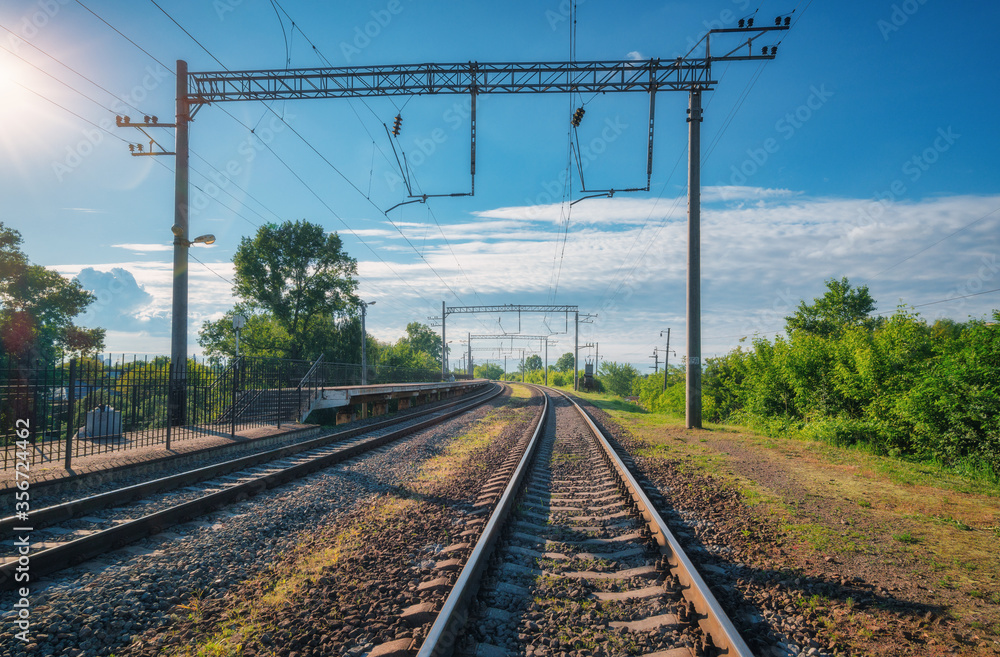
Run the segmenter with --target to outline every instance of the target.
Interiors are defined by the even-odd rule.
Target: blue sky
[[[725,353],[754,332],[773,335],[801,299],[818,296],[831,276],[869,285],[881,312],[907,303],[927,317],[979,318],[1000,305],[1000,288],[1000,181],[995,34],[1000,6],[992,2],[733,1],[615,3],[589,0],[577,3],[576,59],[670,58],[686,53],[703,32],[751,16],[766,24],[793,10],[794,28],[783,35],[775,61],[715,64],[716,89],[705,94],[703,133],[703,356]],[[569,117],[582,100],[588,110],[578,133],[588,152],[585,171],[588,187],[632,187],[645,185],[646,94],[479,96],[476,195],[387,209],[406,199],[383,127],[402,109],[401,146],[424,193],[468,192],[469,122],[465,96],[285,102],[271,105],[283,122],[258,102],[203,107],[192,126],[192,234],[215,233],[216,245],[192,250],[190,348],[197,351],[196,328],[230,308],[231,257],[239,241],[265,222],[304,218],[339,232],[360,266],[361,295],[378,303],[369,313],[368,328],[379,339],[396,340],[408,322],[439,314],[441,306],[529,303],[574,304],[598,317],[581,328],[581,343],[598,342],[602,357],[649,367],[662,329],[672,328],[672,359],[685,355],[686,93],[658,93],[652,191],[566,204],[580,195],[576,170],[567,189]],[[103,0],[9,0],[0,14],[0,221],[21,231],[29,258],[79,280],[99,297],[83,323],[108,327],[108,348],[119,353],[168,353],[169,331],[173,158],[132,158],[122,140],[138,141],[138,132],[114,127],[114,113],[173,115],[176,59],[185,59],[192,71],[230,70],[459,61],[562,61],[570,56],[569,2],[449,3],[414,0],[327,2],[244,0],[159,3],[201,46],[148,0],[126,3]],[[517,317],[451,315],[448,336],[513,330]],[[522,331],[537,334],[565,330],[563,317],[523,317]],[[572,348],[571,334],[549,349],[552,357]],[[158,136],[169,149],[174,135],[163,129]]]

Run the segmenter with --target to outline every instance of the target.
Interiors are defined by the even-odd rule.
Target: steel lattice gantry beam
[[[778,46],[763,46],[756,55],[754,41],[769,32],[789,29],[791,16],[777,17],[773,27],[753,26],[754,18],[740,19],[738,28],[709,29],[694,47],[704,44],[704,56],[668,59],[501,63],[436,63],[273,70],[189,72],[186,61],[177,61],[176,149],[174,226],[174,273],[171,340],[171,361],[176,367],[172,379],[180,392],[186,379],[187,333],[187,249],[193,243],[188,236],[188,125],[202,106],[221,102],[448,94],[471,94],[473,101],[471,175],[475,177],[475,97],[484,93],[572,93],[647,92],[650,96],[649,149],[646,179],[651,173],[654,101],[657,91],[685,91],[690,94],[689,125],[689,235],[687,427],[701,427],[700,374],[700,230],[700,147],[701,93],[715,86],[710,66],[716,62],[774,60]],[[445,309],[442,303],[442,339],[444,335],[444,316],[457,312],[574,312],[579,320],[576,306],[520,308],[489,306]],[[738,35],[736,46],[721,55],[712,55],[713,37],[726,39]],[[147,119],[141,125],[122,121],[118,125],[137,128],[158,127]],[[411,195],[409,202],[426,201],[431,195]],[[183,423],[184,402],[177,403],[179,423]],[[446,375],[446,348],[442,358],[442,376]],[[609,198],[616,190],[599,190]],[[620,191],[648,191],[648,187]],[[467,196],[471,193],[433,196]]]
[[[574,313],[575,320],[574,357],[574,390],[578,384],[578,352],[579,332],[579,309],[577,305],[518,304],[471,306],[459,306],[447,307],[443,301],[441,318],[442,326],[442,343],[446,345],[446,317],[451,314],[460,313],[486,313],[509,312],[558,313]],[[447,377],[447,350],[442,348],[442,378]],[[472,338],[470,333],[470,345]],[[504,337],[513,337],[509,335]]]
[[[277,70],[198,72],[189,73],[189,100],[196,103],[256,100],[285,100],[315,98],[348,98],[405,95],[482,93],[637,92],[641,91],[707,89],[716,84],[711,78],[711,58],[684,59],[679,58],[674,60],[617,60],[582,62],[565,62],[417,64]],[[758,55],[752,59],[772,58]]]
[[[456,313],[483,313],[506,312],[534,312],[551,313],[578,312],[578,305],[530,305],[508,304],[506,305],[482,306],[462,306],[444,307],[444,312],[448,315]]]

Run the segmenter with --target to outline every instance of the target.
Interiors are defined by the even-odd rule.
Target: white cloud
[[[672,327],[672,348],[684,355],[687,224],[684,197],[598,199],[575,205],[567,234],[554,206],[502,207],[435,224],[409,222],[403,229],[423,258],[399,238],[376,247],[383,263],[358,246],[360,293],[377,302],[368,319],[373,334],[390,341],[400,336],[406,324],[439,314],[442,299],[448,306],[517,303],[578,304],[582,312],[599,313],[593,324],[581,326],[581,342],[601,342],[602,356],[645,366],[662,329]],[[887,205],[864,199],[816,198],[792,191],[745,187],[729,189],[706,188],[702,217],[702,287],[704,354],[724,353],[737,344],[738,337],[779,330],[800,300],[821,295],[825,279],[846,276],[855,284],[868,284],[882,311],[892,311],[900,297],[908,304],[919,304],[1000,287],[1000,244],[996,239],[1000,218],[1000,197],[953,196]],[[171,263],[138,261],[88,266],[105,271],[117,266],[128,271],[149,299],[133,308],[135,330],[114,335],[145,346],[142,351],[170,351],[166,330],[153,330],[154,322],[169,316],[172,287]],[[230,285],[193,261],[190,270],[190,346],[195,351],[197,330],[203,320],[216,318],[233,304]],[[930,320],[941,314],[962,320],[1000,306],[1000,295],[992,294],[921,308]],[[457,315],[448,319],[449,332],[494,332],[498,318]],[[563,320],[550,318],[548,329],[537,318],[522,317],[522,331],[544,333]],[[222,277],[233,279],[232,262],[205,262]],[[69,265],[58,269],[63,274],[77,275],[89,265]],[[504,316],[503,327],[511,329],[518,319]]]
[[[145,243],[123,243],[121,244],[112,244],[112,248],[119,248],[129,250],[135,253],[140,254],[152,252],[158,252],[173,251],[173,245],[169,244]]]
[[[626,58],[630,60],[640,61],[648,59],[647,57],[642,54],[638,51],[633,50],[627,53]]]

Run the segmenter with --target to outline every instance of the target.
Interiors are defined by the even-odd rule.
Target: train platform
[[[283,423],[280,428],[273,425],[250,427],[237,431],[234,436],[227,432],[195,427],[175,429],[171,443],[171,449],[167,450],[164,443],[73,457],[70,469],[66,469],[62,458],[37,462],[30,467],[28,482],[31,486],[67,483],[74,479],[85,478],[92,480],[101,476],[112,478],[115,474],[124,470],[134,471],[143,469],[143,466],[159,467],[168,461],[179,461],[221,448],[245,446],[266,447],[274,443],[290,439],[305,439],[319,434],[320,426],[295,423]],[[0,471],[0,496],[15,487],[17,474],[13,468]]]
[[[293,422],[282,422],[279,427],[272,424],[249,426],[231,434],[215,425],[199,425],[173,429],[170,449],[158,439],[150,445],[138,445],[115,449],[102,449],[100,445],[94,445],[99,452],[73,456],[69,470],[65,466],[62,454],[57,450],[46,450],[44,446],[33,455],[28,480],[31,486],[39,486],[47,489],[82,486],[84,481],[101,483],[123,477],[126,471],[130,474],[154,473],[168,462],[186,465],[203,457],[205,453],[219,450],[237,452],[266,448],[317,436],[321,430],[319,426]],[[448,399],[484,385],[487,381],[479,379],[425,383],[383,384],[360,386],[344,386],[320,388],[308,402],[309,410],[337,409],[337,424],[358,420],[358,414],[349,411],[364,405],[360,418],[380,416],[388,411],[389,400],[396,400],[400,411]],[[19,478],[13,466],[0,470],[0,496],[13,490]],[[104,439],[92,438],[97,444]]]

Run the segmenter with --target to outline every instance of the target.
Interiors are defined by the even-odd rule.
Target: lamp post
[[[186,422],[186,406],[188,295],[188,248],[195,244],[212,245],[216,240],[215,236],[210,234],[199,236],[192,240],[187,240],[187,193],[185,180],[183,198],[176,201],[175,224],[171,228],[174,238],[172,319],[171,320],[171,352],[172,378],[170,383],[171,417],[170,421],[173,426],[183,426]],[[178,161],[177,171],[179,176],[182,167]],[[179,127],[177,139],[181,140],[181,131]],[[183,135],[186,142],[186,128]],[[180,71],[177,79],[181,78]],[[178,182],[178,189],[182,188]]]
[[[246,325],[246,317],[238,314],[233,316],[232,323],[235,333],[236,341],[235,356],[238,361],[240,355],[240,336],[242,328]]]
[[[366,338],[366,313],[368,305],[375,305],[376,301],[368,302],[360,301],[361,309],[362,331],[361,337],[362,341],[361,350],[361,362],[362,366],[361,381],[361,385],[367,385]]]

